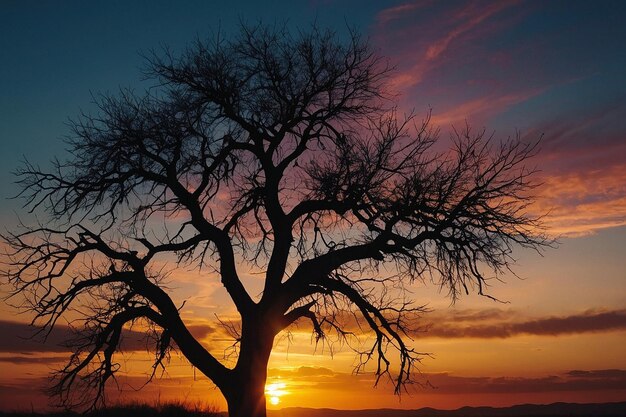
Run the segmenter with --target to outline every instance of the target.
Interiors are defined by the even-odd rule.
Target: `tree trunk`
[[[258,376],[251,379],[242,374],[241,377],[233,379],[234,388],[231,393],[226,395],[228,407],[228,413],[229,417],[266,417],[265,378],[265,374],[261,377]]]
[[[267,378],[267,367],[275,333],[268,324],[263,325],[257,320],[253,320],[257,322],[250,325],[243,324],[241,346],[238,362],[231,375],[229,387],[223,387],[222,391],[227,401],[229,417],[266,417],[266,407],[265,386]]]

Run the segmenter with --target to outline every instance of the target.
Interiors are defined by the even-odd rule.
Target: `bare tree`
[[[71,124],[70,158],[47,172],[27,163],[18,174],[27,208],[44,214],[45,222],[5,235],[12,250],[7,274],[15,293],[36,316],[34,321],[47,333],[69,311],[82,314],[80,337],[70,342],[73,352],[68,364],[56,374],[54,390],[67,405],[88,399],[74,393],[81,388],[92,389],[91,404],[100,404],[105,386],[120,368],[115,360],[124,328],[138,321],[148,326],[154,354],[154,371],[166,365],[170,350],[176,348],[220,389],[228,402],[229,416],[264,416],[267,363],[277,335],[298,321],[309,322],[318,341],[333,333],[344,338],[360,327],[370,335],[371,348],[358,351],[360,371],[371,362],[377,378],[390,377],[397,392],[412,379],[421,356],[409,342],[411,327],[421,308],[411,302],[404,288],[415,280],[433,279],[455,299],[462,291],[482,293],[490,274],[496,276],[511,265],[514,245],[538,249],[547,243],[539,228],[539,219],[527,214],[533,187],[526,164],[537,148],[516,138],[496,143],[481,132],[458,131],[447,151],[434,151],[438,132],[412,115],[400,118],[384,88],[390,69],[356,33],[343,43],[333,33],[316,29],[294,35],[283,29],[245,27],[231,40],[198,41],[179,57],[166,52],[148,58],[148,73],[158,84],[140,97],[129,91],[98,99],[98,115],[83,115]],[[218,275],[241,318],[240,326],[229,326],[237,345],[237,362],[230,368],[194,338],[181,317],[182,305],[175,305],[164,280],[168,267],[202,268],[207,280]],[[262,294],[251,294],[240,278],[241,267],[254,267],[265,275]]]

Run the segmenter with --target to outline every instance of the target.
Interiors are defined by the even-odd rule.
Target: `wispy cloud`
[[[41,335],[36,333],[37,329],[25,323],[0,320],[0,352],[52,352],[68,352],[72,349],[68,347],[66,342],[76,338],[76,331],[65,325],[56,325],[52,332],[45,338]],[[124,331],[122,343],[122,349],[125,351],[145,351],[147,334],[140,331],[128,329]],[[204,339],[215,331],[213,325],[202,323],[188,325],[188,327],[191,333],[200,340]],[[14,357],[14,360],[20,361],[21,360]],[[28,360],[24,357],[23,362]]]
[[[542,150],[536,161],[541,173],[538,178],[544,185],[538,190],[541,200],[535,208],[538,214],[550,213],[544,220],[550,234],[577,238],[603,229],[626,225],[626,110],[624,90],[620,85],[619,64],[608,60],[615,55],[611,40],[590,28],[576,28],[573,20],[564,20],[562,28],[547,28],[538,35],[532,23],[556,10],[549,5],[529,2],[480,2],[446,3],[414,1],[388,8],[379,12],[373,28],[375,41],[399,68],[391,82],[393,88],[400,93],[403,108],[432,109],[432,122],[443,130],[466,124],[477,127],[497,125],[496,137],[510,136],[517,127],[533,141],[543,135]],[[588,42],[589,38],[599,42],[596,50],[572,47],[572,42]]]
[[[421,338],[440,338],[447,339],[458,338],[505,339],[522,335],[551,336],[621,331],[626,331],[626,310],[590,310],[577,314],[542,317],[529,317],[513,310],[489,309],[487,310],[464,310],[426,313],[411,319],[416,330],[414,335]],[[32,328],[23,323],[0,321],[0,331],[3,336],[0,340],[0,352],[14,353],[0,357],[0,361],[16,363],[55,362],[58,358],[37,358],[37,354],[46,353],[68,352],[64,342],[73,336],[72,330],[64,326],[58,326],[45,343],[40,340],[25,337],[32,334]],[[216,349],[228,346],[234,341],[217,323],[198,323],[189,325],[190,331],[208,347]],[[146,351],[145,335],[141,332],[128,330],[124,338],[124,351]],[[290,371],[292,376],[300,375],[325,374],[328,370],[324,368],[305,367]],[[346,315],[343,325],[348,330],[360,331],[366,329],[354,321],[354,316]],[[307,332],[308,323],[304,322],[299,325],[299,331]]]
[[[447,338],[481,338],[485,339],[498,338],[509,338],[521,335],[550,336],[617,331],[626,331],[626,310],[604,311],[597,311],[591,310],[584,313],[566,316],[543,317],[537,318],[525,318],[519,319],[520,315],[512,311],[498,311],[497,316],[493,315],[491,320],[485,318],[478,313],[474,316],[467,312],[463,313],[460,320],[457,315],[439,316],[429,325],[425,326],[424,331],[420,333],[420,337]]]
[[[554,316],[532,317],[515,310],[490,309],[486,310],[435,311],[405,318],[411,329],[412,335],[420,339],[428,338],[445,339],[464,339],[468,338],[479,339],[507,339],[525,335],[538,336],[551,336],[572,335],[626,331],[626,310],[607,310],[593,309],[575,314]],[[368,330],[367,323],[357,323],[355,317],[349,313],[335,317],[341,321],[343,330],[359,333]],[[303,322],[298,331],[303,332],[307,331],[309,323]]]
[[[428,379],[432,385],[436,386],[438,391],[448,393],[502,393],[506,394],[519,392],[524,393],[529,393],[555,391],[588,391],[619,390],[626,389],[626,371],[617,369],[611,370],[572,371],[561,374],[536,378],[520,377],[460,377],[449,374],[428,375]]]
[[[603,229],[626,226],[626,193],[619,195],[611,195],[604,186],[602,179],[596,183],[589,179],[596,176],[592,174],[588,178],[578,174],[573,178],[567,176],[563,177],[554,177],[547,179],[542,188],[542,192],[545,196],[542,201],[542,205],[547,215],[543,221],[549,233],[555,236],[570,237],[578,237],[593,234]],[[611,177],[606,179],[612,183],[623,181],[626,177]],[[589,195],[576,195],[583,190],[589,190]],[[564,190],[569,188],[573,194],[565,194]]]
[[[412,391],[424,394],[431,392],[454,395],[473,393],[485,393],[498,394],[579,391],[597,391],[620,390],[626,389],[626,370],[616,369],[604,370],[573,370],[550,375],[535,377],[514,376],[506,377],[476,376],[459,376],[449,372],[437,373],[421,373],[419,379],[422,383],[428,383],[417,388],[408,388]],[[347,392],[367,389],[374,382],[371,374],[354,374],[339,372],[330,372],[324,374],[312,375],[301,381],[302,389],[326,390],[335,387],[341,387]],[[291,381],[291,375],[278,369],[273,373],[286,375],[287,381]],[[381,381],[382,385],[386,385],[387,381]]]
[[[452,106],[444,112],[435,112],[431,120],[435,125],[443,127],[456,126],[464,124],[468,120],[476,121],[485,120],[517,104],[525,101],[541,93],[540,89],[502,95],[486,96],[463,102]]]
[[[517,1],[505,1],[488,3],[474,2],[447,4],[445,8],[432,2],[414,1],[382,10],[377,16],[377,33],[390,35],[385,42],[392,43],[400,39],[402,43],[393,59],[404,64],[390,82],[395,89],[404,90],[422,82],[430,72],[449,60],[446,53],[452,44],[461,44],[478,36],[484,36],[499,27],[498,22],[486,23],[493,17],[502,11],[515,5]]]
[[[268,370],[268,376],[272,378],[288,378],[292,379],[316,377],[322,376],[325,377],[333,376],[337,373],[330,368],[324,367],[301,366],[294,368],[272,368]]]
[[[385,9],[379,12],[376,18],[377,23],[381,25],[386,25],[402,17],[407,13],[423,7],[433,2],[430,0],[426,0],[424,1],[414,1],[402,4]]]
[[[57,326],[55,330],[45,338],[35,335],[37,329],[24,323],[0,320],[0,334],[4,335],[0,339],[0,352],[66,352],[70,349],[64,346],[64,342],[72,336],[70,328],[62,325]]]
[[[67,356],[52,356],[28,355],[21,354],[21,355],[0,356],[0,362],[9,363],[17,365],[32,364],[54,364],[62,362],[67,362]]]
[[[566,120],[556,120],[538,128],[544,130],[544,139],[541,152],[536,161],[542,170],[539,180],[542,184],[539,190],[540,197],[537,202],[537,212],[549,214],[543,219],[551,234],[571,237],[588,235],[604,228],[626,226],[626,136],[626,132],[612,131],[621,119],[626,118],[626,106],[622,105],[617,108],[613,106],[603,107],[604,111],[582,114],[570,113]],[[536,136],[538,130],[529,134]]]
[[[461,9],[456,13],[451,13],[455,18],[453,27],[442,37],[433,41],[426,51],[425,60],[432,61],[437,59],[448,47],[452,41],[471,31],[486,20],[500,11],[516,3],[512,1],[501,1],[499,2],[488,3],[483,7],[476,7],[475,3],[468,3],[465,8]]]

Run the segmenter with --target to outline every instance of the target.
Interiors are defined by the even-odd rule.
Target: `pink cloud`
[[[405,90],[414,86],[425,80],[430,72],[450,60],[446,57],[446,53],[453,44],[462,44],[477,37],[483,37],[496,32],[501,28],[501,22],[486,22],[500,12],[517,4],[515,0],[489,3],[480,3],[472,2],[449,7],[443,12],[428,15],[430,20],[425,22],[411,22],[406,26],[401,22],[418,11],[422,13],[424,8],[431,2],[419,2],[407,3],[383,10],[378,14],[376,31],[379,42],[386,46],[393,43],[393,49],[400,49],[392,55],[392,60],[403,63],[414,63],[407,67],[401,68],[391,81],[391,87],[397,90]]]
[[[448,47],[451,42],[470,31],[482,23],[487,19],[498,12],[514,4],[516,2],[506,2],[502,1],[490,3],[484,8],[478,8],[475,4],[471,3],[464,9],[460,10],[456,17],[458,24],[444,36],[434,41],[428,48],[424,57],[430,61],[438,58]]]
[[[378,13],[376,20],[379,25],[385,25],[404,16],[408,12],[421,8],[433,2],[429,0],[425,0],[423,1],[415,1],[394,6],[383,10]]]
[[[541,93],[540,89],[528,91],[508,94],[500,96],[488,96],[465,102],[457,105],[442,113],[435,112],[431,120],[436,126],[447,127],[451,125],[463,124],[465,120],[470,120],[474,123],[484,121],[489,117],[501,112],[517,104],[525,101]]]

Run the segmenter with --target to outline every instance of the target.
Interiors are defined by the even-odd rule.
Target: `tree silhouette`
[[[106,385],[121,367],[115,360],[125,326],[138,322],[144,323],[154,356],[153,373],[167,365],[170,349],[177,349],[219,388],[227,400],[230,416],[264,416],[267,365],[276,335],[298,322],[309,322],[318,341],[331,334],[348,339],[356,329],[367,329],[372,345],[367,349],[357,349],[359,371],[371,362],[377,378],[390,377],[397,392],[412,379],[420,354],[409,344],[410,330],[421,308],[410,301],[404,288],[415,280],[432,279],[455,299],[462,292],[483,293],[490,272],[497,274],[510,267],[514,245],[538,249],[547,243],[537,218],[527,214],[533,187],[525,163],[538,149],[515,138],[497,144],[481,132],[457,131],[448,150],[436,151],[438,132],[412,115],[399,117],[384,89],[391,69],[355,32],[345,42],[318,28],[294,36],[284,29],[244,26],[237,37],[195,43],[179,57],[167,52],[149,56],[147,74],[158,83],[140,96],[128,91],[97,99],[98,115],[83,115],[71,123],[70,158],[47,171],[26,163],[18,173],[26,208],[44,214],[45,221],[4,236],[12,249],[8,278],[44,333],[50,331],[61,316],[79,313],[77,338],[68,342],[73,352],[68,364],[56,373],[54,389],[65,405],[101,403]],[[173,302],[165,273],[173,267],[202,268],[202,277],[220,280],[241,317],[240,326],[229,325],[237,350],[236,363],[230,368],[194,338],[180,315],[184,307]],[[263,272],[264,284],[261,294],[251,294],[239,275],[243,267]]]

